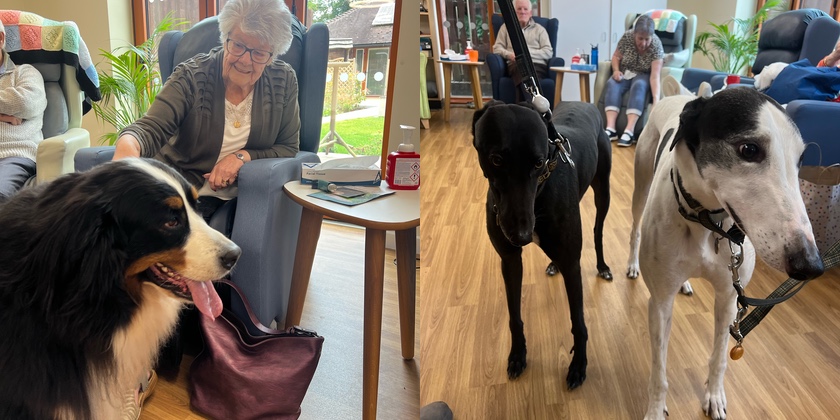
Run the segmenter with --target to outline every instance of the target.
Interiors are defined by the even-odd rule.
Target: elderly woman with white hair
[[[6,50],[6,35],[4,26],[0,21],[0,203],[5,201],[20,189],[28,179],[35,175],[36,168],[35,161],[38,144],[43,140],[42,128],[43,116],[47,103],[43,78],[39,71],[29,64],[15,65]]]
[[[116,144],[114,159],[129,157],[152,157],[173,167],[199,190],[198,210],[208,220],[217,209],[237,196],[237,177],[242,166],[253,159],[291,157],[299,151],[299,135],[300,127],[297,77],[291,66],[274,58],[288,50],[292,40],[291,27],[293,17],[282,0],[231,0],[226,3],[218,18],[222,45],[205,54],[200,54],[177,66],[144,117],[122,130]],[[230,233],[233,212],[230,213],[226,235]]]

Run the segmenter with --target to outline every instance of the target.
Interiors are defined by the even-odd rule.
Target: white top
[[[247,142],[250,133],[251,123],[251,112],[253,100],[253,90],[240,104],[235,105],[225,99],[225,128],[222,145],[219,157],[217,159],[217,163],[229,155],[244,148]],[[214,196],[225,200],[229,200],[237,196],[238,191],[237,184],[238,178],[228,187],[214,191],[210,188],[209,184],[206,180],[198,192],[200,196]]]

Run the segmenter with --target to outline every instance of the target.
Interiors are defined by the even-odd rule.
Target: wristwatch
[[[245,155],[242,153],[235,153],[234,156],[238,159],[245,163]]]

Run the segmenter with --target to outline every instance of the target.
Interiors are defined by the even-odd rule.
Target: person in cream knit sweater
[[[30,65],[14,65],[5,48],[5,28],[0,21],[0,203],[5,201],[23,186],[28,179],[35,175],[35,161],[38,144],[43,140],[42,128],[43,116],[47,103],[43,79],[39,71]]]

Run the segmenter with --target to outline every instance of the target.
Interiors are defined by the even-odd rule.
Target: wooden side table
[[[560,102],[564,75],[567,73],[576,73],[579,77],[581,101],[586,102],[591,102],[589,75],[597,72],[596,71],[582,70],[574,70],[569,67],[550,67],[549,70],[556,72],[555,91],[555,104]]]
[[[385,233],[388,229],[396,232],[397,275],[402,357],[407,360],[414,358],[416,287],[416,232],[419,225],[419,190],[402,190],[360,205],[348,206],[307,196],[318,191],[297,181],[284,184],[284,191],[294,201],[303,207],[290,292],[290,299],[286,317],[286,328],[299,324],[307,290],[322,222],[325,215],[341,221],[365,227],[365,280],[363,358],[363,420],[376,420],[379,372],[384,279]],[[384,182],[380,189],[387,189]]]
[[[452,66],[457,65],[466,66],[470,72],[470,78],[473,98],[476,110],[483,109],[483,103],[480,82],[480,78],[478,70],[479,66],[483,66],[485,62],[479,61],[475,62],[467,61],[459,61],[437,60],[435,62],[443,65],[444,78],[444,90],[445,94],[444,103],[444,118],[448,123],[450,114],[451,94]]]

